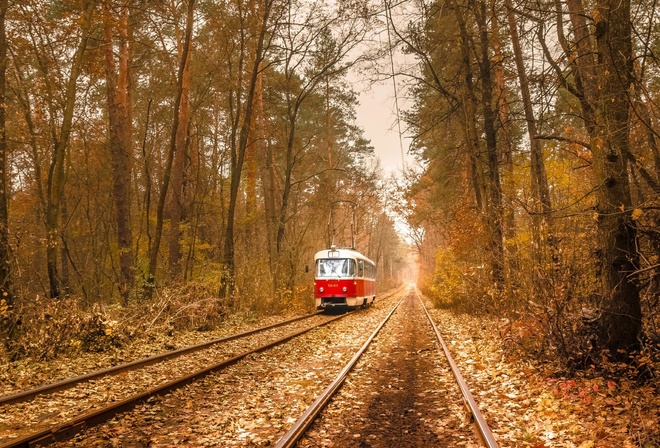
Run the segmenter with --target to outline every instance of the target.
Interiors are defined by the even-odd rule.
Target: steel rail
[[[455,379],[459,386],[467,409],[470,413],[475,424],[481,441],[489,448],[500,448],[495,438],[477,404],[458,368],[436,325],[423,302],[421,295],[415,285],[415,292],[435,332],[437,338],[441,345]]]
[[[213,345],[238,339],[249,336],[253,334],[283,326],[292,323],[319,315],[323,312],[317,312],[310,314],[301,316],[255,329],[220,338],[194,345],[166,352],[130,362],[92,372],[35,388],[0,397],[0,405],[17,403],[27,401],[41,394],[47,394],[68,389],[80,383],[112,374],[129,371],[140,367],[144,367],[150,365],[206,348]]]
[[[30,448],[36,446],[42,446],[69,439],[82,430],[103,423],[119,413],[128,411],[152,397],[170,392],[205,376],[213,372],[221,370],[234,364],[252,354],[261,352],[281,344],[312,330],[326,325],[337,320],[353,314],[353,311],[331,318],[321,323],[291,334],[262,346],[248,351],[201,370],[117,402],[105,407],[79,416],[47,429],[35,432],[9,442],[0,442],[0,448],[8,448],[21,447]]]
[[[349,373],[374,339],[402,302],[405,299],[400,299],[384,320],[380,324],[349,362],[333,381],[307,409],[282,438],[278,442],[275,448],[288,448],[293,446],[303,434],[341,386]]]

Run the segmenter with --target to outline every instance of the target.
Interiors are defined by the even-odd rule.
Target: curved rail
[[[302,320],[316,316],[323,312],[317,312],[310,314],[301,316],[266,326],[209,341],[175,350],[166,352],[130,362],[92,372],[35,388],[0,397],[0,405],[17,403],[27,401],[41,394],[47,394],[71,388],[80,383],[112,374],[129,371],[140,367],[144,367],[189,353],[207,348],[213,345],[238,339],[257,333],[287,325]]]
[[[68,440],[83,429],[103,423],[119,413],[128,411],[152,397],[164,394],[188,384],[204,376],[232,365],[252,354],[261,352],[273,347],[279,345],[316,328],[324,326],[334,321],[353,314],[353,312],[332,317],[325,321],[302,330],[295,332],[277,340],[238,355],[178,379],[172,381],[139,394],[132,396],[108,406],[79,416],[47,429],[32,433],[18,439],[0,444],[0,448],[29,447],[46,445],[61,441]]]
[[[328,402],[341,386],[349,373],[374,339],[399,306],[403,300],[401,298],[390,312],[366,341],[360,349],[343,369],[335,379],[307,409],[284,436],[280,439],[275,448],[288,448],[293,446],[304,433]]]
[[[482,442],[489,448],[500,448],[483,415],[479,409],[477,404],[450,353],[436,325],[423,302],[421,296],[417,287],[415,287],[415,292],[429,321],[433,328],[437,338],[441,345],[455,379],[458,384],[464,399],[464,402],[473,419]]]

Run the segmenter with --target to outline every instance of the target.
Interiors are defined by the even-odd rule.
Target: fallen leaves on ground
[[[538,363],[534,360],[522,360],[508,354],[504,349],[498,331],[498,320],[482,317],[473,317],[434,308],[431,312],[456,361],[498,440],[502,447],[513,447],[624,448],[640,446],[657,448],[660,440],[660,395],[651,385],[640,385],[628,379],[599,377],[594,370],[579,373],[570,378],[556,375],[562,370],[557,366]]]

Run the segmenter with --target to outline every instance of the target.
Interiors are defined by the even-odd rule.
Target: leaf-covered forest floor
[[[502,321],[483,317],[478,318],[435,308],[431,313],[439,324],[442,334],[463,374],[471,387],[482,411],[503,446],[540,448],[545,447],[638,447],[651,448],[660,446],[660,404],[659,383],[657,378],[640,382],[625,375],[605,376],[603,369],[593,367],[570,375],[558,364],[524,358],[523,352],[510,349],[500,335]]]
[[[477,317],[439,309],[430,310],[485,416],[502,447],[582,447],[660,447],[660,401],[658,378],[650,374],[643,382],[630,375],[612,373],[598,366],[570,374],[558,364],[529,359],[501,336],[502,321],[482,316]],[[125,344],[104,346],[104,350],[96,353],[79,352],[42,361],[29,358],[0,366],[0,394],[6,394],[119,363],[283,320],[285,316],[272,316],[256,319],[243,318],[229,319],[209,331],[172,331],[163,327],[160,333],[141,333]],[[658,366],[649,366],[649,372],[657,372]],[[255,409],[255,425],[259,425],[257,418],[259,411]],[[246,440],[244,446],[255,446]],[[157,446],[170,446],[165,441]],[[122,332],[121,328],[114,328],[113,332]]]
[[[31,358],[27,358],[0,366],[0,395],[6,395],[112,366],[129,362],[164,352],[198,344],[204,342],[279,322],[291,317],[276,315],[257,318],[252,315],[237,315],[222,321],[215,329],[191,329],[183,331],[173,331],[166,327],[157,328],[152,331],[141,332],[134,338],[121,338],[124,343],[118,344],[110,343],[104,344],[103,339],[112,339],[116,333],[125,333],[127,329],[119,328],[107,329],[104,334],[98,336],[98,345],[104,348],[91,352],[71,351],[55,358],[42,361]]]

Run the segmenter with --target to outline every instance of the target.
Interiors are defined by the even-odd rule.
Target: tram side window
[[[371,265],[370,263],[369,268],[369,278],[371,279],[375,279],[376,273],[376,269],[375,265]]]
[[[364,262],[361,260],[359,260],[358,263],[358,277],[363,277],[364,275]]]

